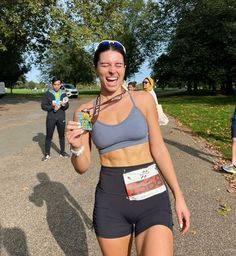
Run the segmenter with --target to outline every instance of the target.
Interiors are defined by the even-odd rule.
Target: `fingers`
[[[190,226],[190,214],[188,210],[185,212],[183,212],[178,216],[179,230],[182,234],[186,233]]]
[[[81,130],[81,126],[78,122],[74,121],[68,121],[66,128],[66,136],[68,141],[71,145],[75,147],[79,147],[81,144],[81,139],[80,139],[82,134],[88,132],[82,129]]]

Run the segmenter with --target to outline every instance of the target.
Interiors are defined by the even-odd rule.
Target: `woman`
[[[136,91],[128,92],[123,89],[125,70],[126,52],[124,46],[117,41],[105,40],[98,44],[94,56],[94,65],[101,84],[100,94],[95,101],[91,101],[80,106],[75,112],[73,121],[69,121],[67,127],[67,137],[72,149],[72,163],[76,171],[81,174],[88,170],[91,160],[91,138],[99,151],[101,165],[100,178],[96,190],[96,194],[93,219],[94,227],[103,255],[120,256],[130,255],[132,239],[132,233],[135,232],[135,240],[137,255],[150,255],[154,256],[163,255],[173,255],[172,217],[166,182],[172,190],[175,200],[175,206],[181,233],[188,231],[190,215],[178,183],[168,151],[163,141],[158,123],[155,103],[151,95],[143,91]],[[82,129],[78,122],[78,112],[89,110],[92,115],[93,125],[91,133]]]
[[[155,93],[153,89],[154,85],[154,80],[150,77],[146,77],[143,81],[142,83],[143,89],[144,90],[149,92],[153,97],[156,104],[157,106],[158,102],[158,101]]]
[[[156,94],[154,91],[153,86],[154,88],[154,81],[151,77],[147,77],[143,80],[142,84],[143,86],[143,90],[144,90],[148,92],[152,95],[155,102],[158,114],[158,117],[159,125],[167,125],[169,121],[169,120],[165,113],[163,112],[162,105],[159,104],[157,99]]]

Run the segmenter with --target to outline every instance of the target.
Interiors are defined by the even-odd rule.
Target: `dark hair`
[[[126,55],[122,47],[120,47],[114,44],[110,43],[111,44],[100,44],[95,51],[93,61],[94,66],[97,67],[97,62],[98,64],[99,58],[101,53],[109,50],[117,51],[118,52],[123,56],[124,62],[126,65]]]
[[[133,85],[131,86],[135,87],[137,83],[136,81],[131,81],[127,84],[129,85]]]
[[[54,76],[52,79],[51,83],[52,82],[53,85],[57,80],[58,82],[58,79],[61,83],[61,79],[58,77]]]

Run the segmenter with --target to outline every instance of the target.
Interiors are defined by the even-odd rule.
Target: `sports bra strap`
[[[130,92],[128,90],[128,93],[134,106],[136,107],[135,101],[134,100]]]

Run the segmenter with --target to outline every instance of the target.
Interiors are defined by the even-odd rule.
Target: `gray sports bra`
[[[137,108],[133,99],[130,93],[128,92],[133,103],[133,106],[128,116],[123,121],[119,123],[114,125],[110,125],[103,123],[98,120],[94,123],[93,128],[91,132],[91,136],[94,143],[99,150],[100,154],[137,144],[141,144],[148,141],[148,129],[147,125],[146,120],[142,112]]]

